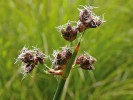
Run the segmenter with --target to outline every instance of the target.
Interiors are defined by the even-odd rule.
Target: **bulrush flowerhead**
[[[54,64],[59,65],[65,65],[69,59],[72,55],[72,51],[68,48],[67,47],[63,47],[61,51],[55,51],[53,55],[54,57]]]
[[[90,7],[84,6],[84,9],[79,9],[80,13],[79,14],[79,20],[84,23],[89,22],[91,21],[92,13],[92,9],[94,8]]]
[[[92,16],[92,19],[90,23],[88,23],[90,28],[95,28],[99,26],[104,22],[105,22],[102,18],[101,20],[99,16]]]
[[[18,57],[19,60],[25,63],[29,63],[34,62],[34,58],[33,51],[26,49],[28,48],[23,48],[21,51],[21,53]]]
[[[69,48],[65,47],[63,47],[61,51],[54,51],[53,55],[54,57],[54,62],[53,60],[55,67],[56,68],[48,70],[49,73],[56,75],[62,75],[68,61],[71,57],[72,56],[72,52]]]
[[[71,26],[70,22],[68,22],[65,27],[60,28],[61,33],[63,38],[68,41],[74,41],[75,40],[77,36],[77,32],[78,32],[76,28],[73,26],[72,28],[72,24]]]
[[[87,6],[83,6],[83,9],[77,9],[80,11],[79,16],[79,20],[80,20],[77,24],[77,28],[79,32],[82,32],[88,28],[95,28],[99,26],[104,22],[105,22],[103,18],[102,19],[98,16],[94,15],[96,14],[92,12],[94,11],[92,11],[94,7],[95,8],[97,7]]]
[[[97,60],[91,56],[90,56],[86,54],[83,54],[81,55],[76,59],[75,64],[78,64],[81,68],[86,70],[90,70],[94,69],[93,63]]]
[[[18,57],[18,60],[22,62],[23,66],[22,66],[25,73],[30,73],[38,63],[39,62],[41,64],[45,63],[44,62],[44,54],[43,53],[39,51],[34,49],[32,50],[28,50],[28,49],[24,47],[21,51]]]

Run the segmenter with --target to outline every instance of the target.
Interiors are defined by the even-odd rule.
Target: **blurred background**
[[[57,78],[51,75],[46,75],[41,69],[44,67],[36,68],[31,72],[32,78],[29,74],[22,82],[21,80],[23,76],[19,71],[21,66],[20,63],[14,64],[20,50],[25,46],[30,48],[34,45],[46,54],[52,54],[53,50],[57,50],[64,46],[69,45],[69,43],[62,38],[60,33],[57,31],[56,27],[60,25],[64,24],[68,22],[68,20],[73,21],[77,21],[78,19],[79,12],[77,9],[81,5],[90,5],[95,6],[100,8],[93,10],[98,15],[104,14],[106,22],[104,25],[94,29],[88,29],[81,44],[80,50],[78,54],[83,53],[84,51],[90,54],[95,57],[97,61],[94,65],[96,69],[92,71],[88,71],[80,69],[76,69],[72,70],[70,81],[68,85],[67,91],[62,95],[62,100],[122,100],[133,100],[133,5],[133,0],[0,0],[0,99],[3,100],[51,100],[54,94],[58,84]],[[78,42],[76,41],[72,44],[74,45]],[[47,65],[50,65],[49,61]]]

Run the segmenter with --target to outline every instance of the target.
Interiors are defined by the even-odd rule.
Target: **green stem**
[[[60,81],[59,85],[54,96],[53,100],[60,100],[61,95],[64,85],[66,81],[67,80],[62,78]]]
[[[70,47],[72,47],[72,41],[70,41]]]
[[[66,95],[69,83],[70,80],[72,76],[71,70],[69,74],[69,75],[65,83],[63,91],[61,98],[61,100],[65,100]]]

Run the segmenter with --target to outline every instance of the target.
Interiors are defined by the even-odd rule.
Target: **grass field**
[[[53,50],[56,50],[65,45],[69,45],[69,43],[64,40],[61,35],[56,29],[57,26],[64,24],[70,20],[78,20],[78,15],[79,13],[77,9],[80,5],[85,5],[89,4],[100,8],[93,10],[99,15],[104,14],[106,22],[104,25],[99,27],[95,29],[91,29],[87,30],[81,45],[80,49],[79,54],[85,51],[95,57],[97,61],[94,65],[96,69],[92,71],[88,71],[79,69],[72,70],[71,75],[70,81],[66,92],[62,97],[62,99],[69,100],[129,100],[133,100],[133,5],[133,0],[65,0],[1,0],[0,2],[0,99],[3,100],[52,100],[54,94],[58,84],[57,78],[51,75],[47,75],[40,70],[36,68],[34,70],[31,74],[33,76],[32,78],[28,75],[22,82],[21,80],[23,76],[19,73],[20,63],[14,64],[20,50],[25,46],[30,48],[33,46],[35,46],[41,50],[46,54],[52,54]],[[77,41],[72,44],[75,45]],[[41,68],[43,66],[38,66]]]

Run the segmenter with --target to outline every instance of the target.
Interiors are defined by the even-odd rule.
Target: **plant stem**
[[[53,100],[60,100],[61,95],[64,85],[66,81],[67,80],[62,78],[60,81],[60,82],[57,89],[55,94]]]
[[[73,42],[71,40],[70,43],[70,47],[72,47]]]
[[[71,70],[69,74],[69,75],[65,83],[63,91],[61,98],[61,100],[65,100],[66,95],[69,83],[72,76]]]

